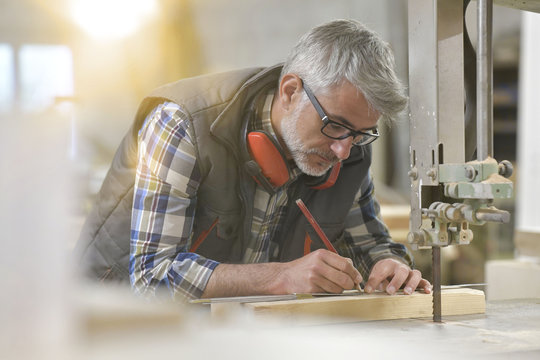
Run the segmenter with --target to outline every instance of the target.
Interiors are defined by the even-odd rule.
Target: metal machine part
[[[466,157],[466,152],[465,95],[464,72],[464,0],[409,0],[409,62],[410,100],[410,153],[411,205],[409,242],[413,249],[431,248],[433,252],[433,271],[434,321],[441,322],[440,286],[440,247],[458,244],[468,244],[474,239],[469,224],[481,225],[488,221],[508,222],[511,214],[493,207],[494,199],[512,197],[513,183],[507,179],[512,174],[512,165],[506,160],[499,164],[493,157],[492,78],[492,12],[493,0],[477,0],[478,46],[476,57],[476,98],[466,104],[476,103],[476,161]]]

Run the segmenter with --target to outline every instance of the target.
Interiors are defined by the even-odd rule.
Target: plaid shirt
[[[152,293],[162,287],[168,288],[174,297],[184,300],[201,297],[214,268],[220,263],[188,251],[192,242],[197,192],[201,178],[198,169],[193,130],[187,116],[178,105],[168,102],[158,106],[147,117],[139,133],[138,161],[134,193],[131,228],[130,275],[132,286],[138,293]],[[345,240],[336,245],[340,254],[351,258],[366,280],[372,266],[380,259],[393,257],[412,264],[412,259],[404,247],[391,241],[386,227],[380,217],[379,206],[373,195],[373,184],[370,178],[361,186],[346,222]],[[279,249],[277,243],[273,240],[288,204],[287,187],[296,184],[292,181],[272,195],[257,185],[254,201],[251,236],[244,251],[243,263],[258,263],[276,260]],[[273,91],[267,94],[261,118],[253,120],[250,129],[262,129],[275,137],[270,120],[270,111],[273,98]],[[295,179],[301,172],[296,166],[292,166],[292,175]]]

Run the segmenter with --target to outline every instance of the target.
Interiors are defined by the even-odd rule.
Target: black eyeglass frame
[[[371,143],[379,138],[379,133],[377,128],[372,129],[373,133],[369,133],[352,129],[345,125],[334,121],[330,119],[309,87],[302,81],[303,88],[310,101],[319,115],[323,123],[323,125],[320,130],[322,134],[332,139],[341,140],[351,136],[353,137],[353,145],[358,146],[362,146],[367,145]],[[327,134],[323,131],[329,124],[333,124],[344,128],[348,130],[349,132],[343,135],[336,137]],[[359,143],[354,143],[354,137],[358,136],[359,134],[364,136]]]

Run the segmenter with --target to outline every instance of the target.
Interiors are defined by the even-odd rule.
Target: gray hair
[[[371,108],[379,112],[384,120],[392,121],[407,105],[407,98],[404,87],[396,75],[394,69],[395,64],[393,54],[388,44],[375,33],[356,20],[336,20],[321,25],[314,28],[303,36],[292,50],[285,63],[280,76],[290,73],[298,74],[314,91],[326,91],[330,86],[338,85],[346,80],[353,84],[364,96]]]

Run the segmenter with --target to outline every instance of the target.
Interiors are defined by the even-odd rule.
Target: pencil
[[[336,250],[327,237],[308,209],[304,203],[301,199],[296,199],[296,203],[302,212],[323,242],[327,248],[329,250],[337,254]]]

